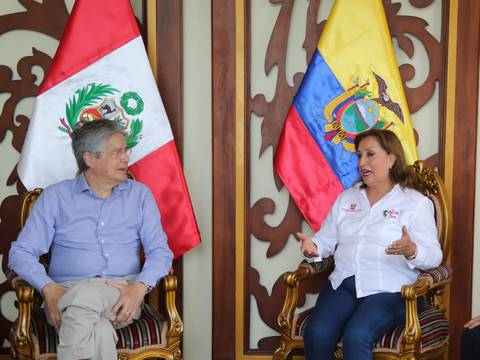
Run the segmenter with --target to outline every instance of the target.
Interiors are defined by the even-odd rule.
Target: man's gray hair
[[[86,121],[80,121],[71,135],[73,152],[80,172],[85,172],[88,168],[83,159],[83,154],[87,152],[91,153],[98,157],[104,149],[107,142],[111,136],[117,133],[127,136],[127,134],[124,127],[115,121],[104,119],[98,119],[100,120]]]

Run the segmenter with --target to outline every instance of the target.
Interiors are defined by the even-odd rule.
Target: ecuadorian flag
[[[396,133],[403,145],[407,163],[412,163],[418,157],[408,108],[383,7],[382,0],[336,0],[301,85],[285,121],[274,161],[277,172],[313,231],[317,231],[339,193],[350,187],[360,179],[354,147],[355,134],[374,128],[388,129]]]

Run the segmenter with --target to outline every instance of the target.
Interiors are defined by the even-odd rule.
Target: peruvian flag
[[[161,213],[163,226],[168,236],[169,244],[176,258],[200,243],[200,237],[170,125],[149,64],[145,49],[129,0],[82,0],[76,1],[53,61],[39,91],[18,166],[18,172],[22,182],[28,190],[38,187],[44,187],[76,175],[77,167],[71,148],[70,134],[78,121],[108,118],[123,124],[128,133],[127,144],[132,150],[129,169],[136,179],[149,187],[154,195]]]

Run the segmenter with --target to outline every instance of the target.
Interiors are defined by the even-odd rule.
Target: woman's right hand
[[[303,233],[299,232],[296,233],[296,238],[301,241],[301,245],[300,250],[303,255],[310,258],[311,257],[317,257],[319,256],[317,247],[312,238],[309,236]]]

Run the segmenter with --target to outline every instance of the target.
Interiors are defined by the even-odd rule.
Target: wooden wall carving
[[[31,56],[26,56],[20,59],[17,64],[17,70],[20,78],[14,80],[12,69],[0,64],[0,93],[7,93],[11,95],[6,101],[0,114],[0,142],[5,141],[7,131],[11,131],[13,136],[12,145],[20,153],[29,122],[29,118],[23,115],[19,115],[14,119],[14,114],[17,104],[25,98],[33,97],[37,94],[38,86],[37,76],[33,73],[32,68],[37,65],[45,73],[51,63],[51,57],[45,53],[33,47]],[[0,16],[0,35],[13,30],[29,30],[42,33],[59,41],[69,15],[64,0],[44,0],[42,4],[32,0],[18,0],[20,4],[25,7],[26,11]],[[11,242],[15,240],[19,232],[18,217],[21,195],[13,195],[4,199],[0,206],[0,232],[1,236],[0,247],[0,252],[3,256],[2,269],[5,270],[7,263],[7,257]],[[0,186],[8,186],[15,185],[18,193],[22,194],[25,190],[18,178],[16,166],[9,175],[6,184],[0,184]],[[0,314],[0,344],[7,338],[10,325],[8,320]],[[11,290],[7,281],[0,285],[0,297],[6,292]],[[2,348],[0,353],[8,353],[8,348]]]
[[[260,274],[250,263],[250,236],[253,235],[261,241],[268,242],[267,259],[282,252],[290,234],[300,231],[302,218],[293,200],[289,199],[287,211],[281,223],[274,228],[265,222],[265,216],[274,212],[276,205],[272,198],[261,198],[248,209],[247,219],[248,223],[245,272],[246,272],[246,313],[245,338],[249,339],[250,297],[254,297],[258,305],[258,311],[262,320],[271,328],[278,330],[277,317],[281,309],[285,289],[282,283],[281,276],[277,279],[270,296],[265,287],[259,282]],[[286,74],[287,41],[289,32],[294,0],[270,0],[271,4],[281,6],[275,25],[271,34],[265,59],[265,75],[269,74],[273,67],[277,65],[278,71],[274,96],[269,103],[264,94],[256,94],[253,98],[250,92],[250,59],[247,59],[247,114],[253,113],[262,118],[260,157],[268,146],[272,146],[275,152],[285,117],[303,77],[304,73],[296,73],[293,78],[293,87],[288,84]],[[405,64],[400,66],[400,71],[406,92],[407,99],[411,114],[417,112],[433,97],[437,82],[442,90],[444,81],[443,66],[446,55],[446,47],[443,38],[440,43],[427,29],[428,23],[420,17],[400,15],[401,4],[392,0],[383,0],[392,37],[396,38],[401,49],[412,59],[415,52],[413,41],[407,36],[415,37],[424,47],[429,62],[428,75],[423,83],[413,88],[405,84],[415,76],[415,68],[411,65]],[[308,4],[305,37],[303,45],[306,53],[308,63],[313,53],[325,22],[316,23],[321,0],[311,0]],[[262,338],[258,344],[259,350],[250,349],[249,353],[272,351],[278,344],[279,337]],[[443,151],[442,134],[440,137],[438,153],[426,159],[428,166],[440,166]],[[305,303],[305,292],[317,292],[321,284],[317,281],[306,283],[302,290],[300,305]],[[410,4],[417,10],[431,5],[434,0],[410,0]],[[439,105],[440,109],[439,130],[443,130],[443,95],[441,89]],[[442,0],[442,13],[445,14],[448,7],[448,0]],[[247,140],[250,144],[250,119],[247,117]],[[284,186],[275,174],[275,182],[278,189]],[[251,145],[247,145],[247,159],[252,159],[249,150]],[[250,14],[250,0],[247,4],[246,14]],[[250,32],[250,20],[247,20],[247,32]],[[247,41],[247,55],[250,50]],[[246,194],[246,199],[250,199],[250,194]],[[251,180],[247,175],[247,182]],[[247,39],[252,37],[248,34]]]

